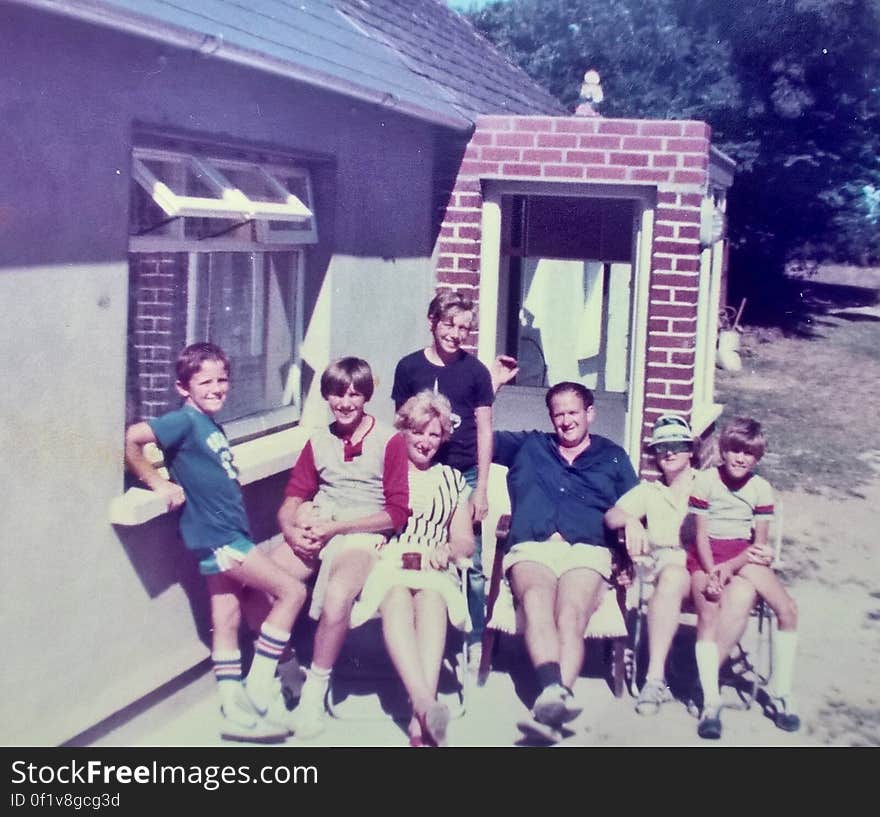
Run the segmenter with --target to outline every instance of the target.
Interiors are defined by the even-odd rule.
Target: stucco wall
[[[128,219],[132,134],[136,122],[222,139],[321,153],[330,161],[316,192],[321,244],[311,250],[306,290],[306,324],[324,339],[313,346],[314,365],[340,354],[361,354],[373,363],[381,383],[373,404],[382,418],[391,417],[390,386],[395,360],[425,340],[423,309],[433,290],[431,218],[432,131],[420,123],[274,77],[39,12],[6,6],[0,8],[0,25],[7,68],[0,77],[0,118],[5,124],[0,163],[0,301],[3,305],[0,416],[3,457],[4,592],[0,595],[4,672],[0,674],[0,741],[8,745],[61,743],[207,656],[197,623],[204,610],[204,591],[177,539],[175,519],[165,516],[139,527],[114,529],[107,521],[108,503],[122,491],[125,397]],[[282,480],[276,477],[247,487],[247,502],[259,535],[270,535]],[[308,405],[307,416],[324,421],[323,403]]]

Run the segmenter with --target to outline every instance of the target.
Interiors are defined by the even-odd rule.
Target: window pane
[[[282,203],[286,201],[286,196],[280,194],[255,167],[243,168],[222,166],[218,164],[219,168],[224,176],[236,187],[242,191],[251,201],[262,201],[276,203]]]
[[[301,239],[305,241],[314,234],[314,218],[297,221],[266,220],[265,224],[268,232],[265,240],[278,242],[285,241],[295,243]],[[307,207],[314,212],[307,176],[296,174],[283,174],[273,170],[274,175],[285,188],[294,195]]]
[[[202,176],[201,172],[185,157],[174,159],[166,159],[143,158],[141,160],[145,167],[153,173],[159,181],[163,183],[175,194],[179,196],[188,196],[215,199],[219,198],[217,192]]]
[[[288,379],[294,363],[295,327],[295,266],[293,253],[275,253],[270,257],[264,253],[199,253],[197,257],[196,291],[194,297],[196,340],[206,340],[221,346],[229,356],[232,372],[230,393],[223,411],[218,419],[222,422],[278,408],[299,395],[288,393]]]
[[[177,234],[177,227],[174,221],[154,201],[139,184],[133,184],[131,188],[130,205],[130,235],[172,236]]]

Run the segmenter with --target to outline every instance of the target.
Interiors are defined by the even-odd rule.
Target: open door
[[[521,368],[515,384],[499,393],[495,411],[497,428],[547,428],[544,394],[548,386],[564,380],[582,383],[594,392],[597,407],[596,432],[624,444],[630,383],[633,294],[634,205],[630,200],[569,196],[502,196],[502,247],[499,272],[499,308],[504,314],[499,323],[501,348],[518,359]]]

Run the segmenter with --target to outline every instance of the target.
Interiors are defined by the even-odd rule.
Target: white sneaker
[[[315,737],[320,734],[326,729],[327,717],[323,699],[318,702],[310,701],[304,696],[290,715],[288,723],[292,732],[297,738],[308,739]]]
[[[258,707],[254,701],[255,707],[270,725],[280,729],[284,729],[287,734],[293,734],[292,718],[293,714],[287,707],[280,680],[276,678],[274,681],[268,705],[265,709]]]
[[[242,687],[239,695],[237,692],[231,703],[227,702],[220,707],[221,727],[220,733],[223,740],[259,743],[283,743],[290,732],[285,728],[271,722],[257,711]]]

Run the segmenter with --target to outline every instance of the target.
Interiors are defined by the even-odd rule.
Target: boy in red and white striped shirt
[[[721,702],[718,681],[719,663],[726,659],[747,625],[747,615],[740,619],[738,632],[730,632],[731,627],[723,626],[725,602],[730,606],[734,595],[750,594],[753,603],[758,594],[765,600],[777,616],[777,629],[774,633],[774,670],[771,700],[775,725],[786,731],[798,731],[801,722],[795,711],[792,689],[798,618],[797,607],[772,568],[773,552],[768,544],[770,523],[774,512],[773,489],[766,480],[752,472],[766,450],[766,441],[759,422],[749,418],[736,418],[722,430],[719,441],[722,463],[719,467],[700,472],[695,478],[688,508],[696,516],[696,552],[689,553],[687,566],[692,575],[692,592],[698,615],[696,651],[697,668],[704,701],[698,731],[700,737],[714,739],[721,737]]]

